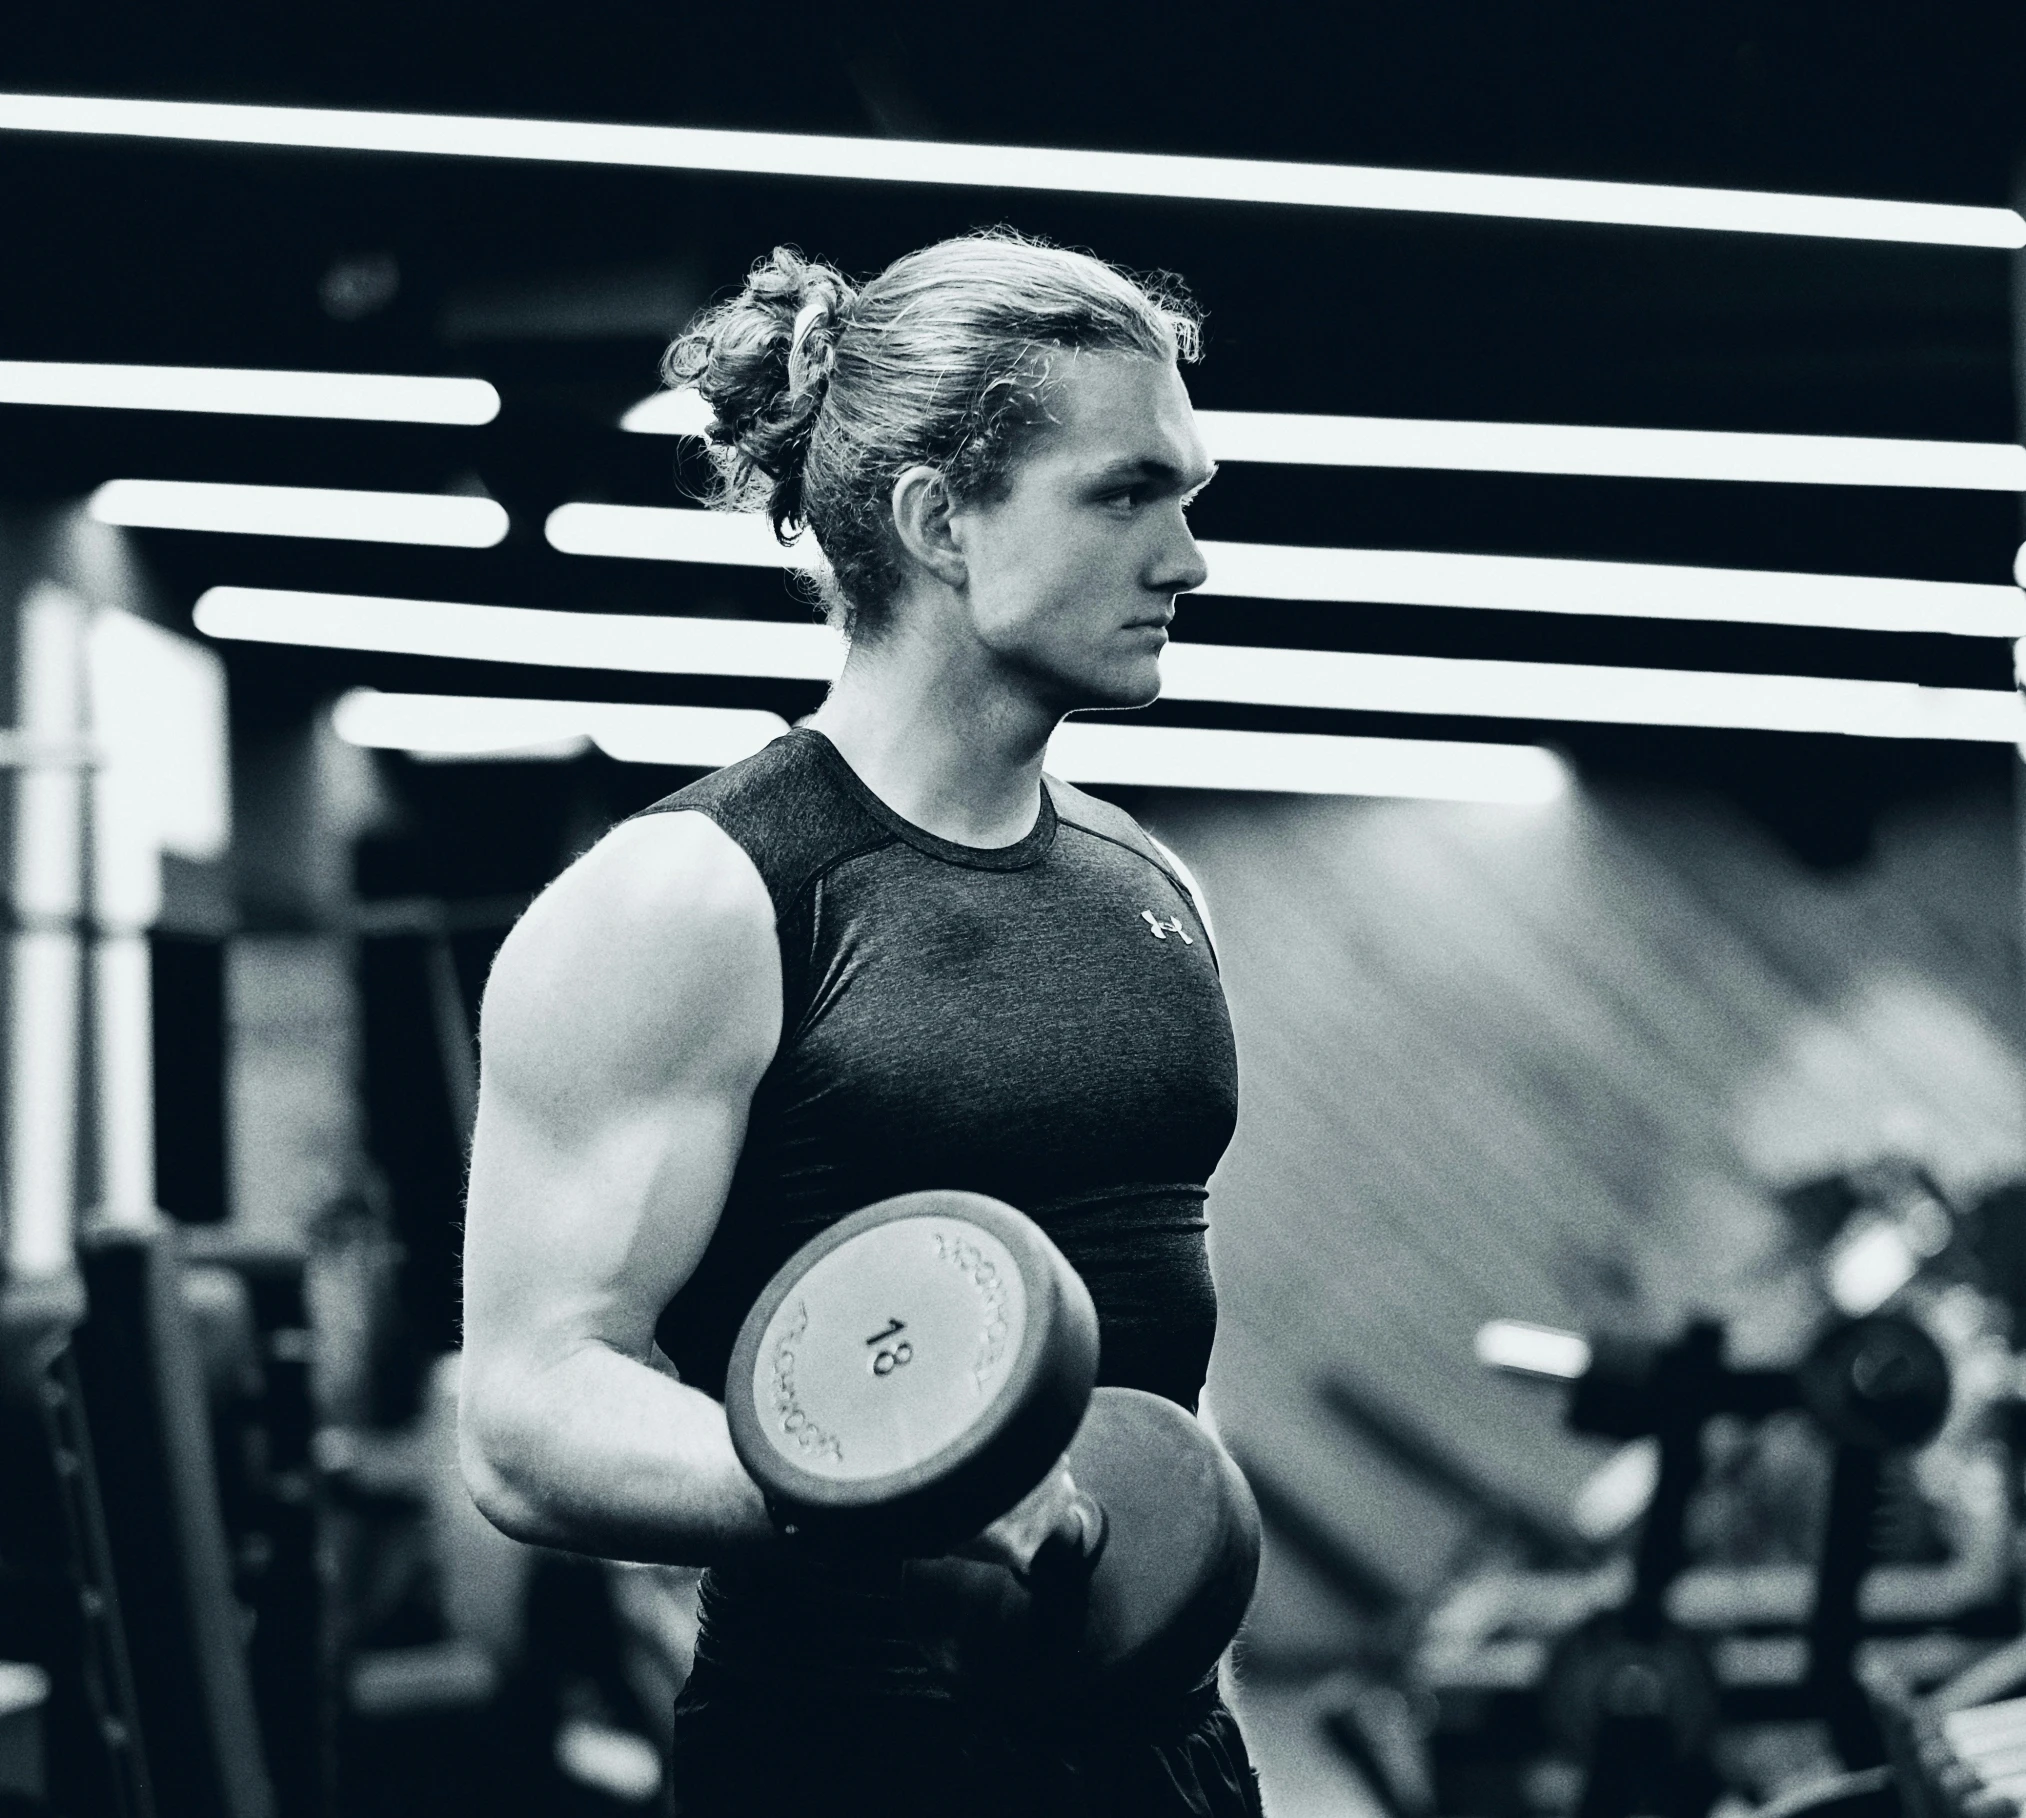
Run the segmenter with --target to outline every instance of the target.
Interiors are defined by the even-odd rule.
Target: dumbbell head
[[[1257,1583],[1261,1538],[1258,1510],[1243,1476],[1215,1437],[1181,1406],[1143,1391],[1110,1387],[1097,1390],[1065,1461],[1074,1479],[1105,1511],[1105,1539],[1092,1567],[1018,1580],[1001,1566],[958,1557],[911,1562],[905,1576],[911,1621],[929,1657],[959,1683],[1006,1697],[1101,1714],[1114,1706],[1179,1696],[1204,1679],[1238,1631]]]
[[[762,1292],[741,1328],[727,1372],[726,1405],[734,1448],[785,1526],[832,1545],[887,1554],[937,1554],[970,1539],[1040,1483],[1076,1435],[1096,1379],[1097,1321],[1087,1288],[1035,1223],[1005,1204],[976,1194],[932,1190],[883,1201],[840,1221],[794,1255]]]

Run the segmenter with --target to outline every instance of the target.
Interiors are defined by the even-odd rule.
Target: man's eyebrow
[[[1217,475],[1218,467],[1214,461],[1199,473],[1193,475],[1174,463],[1155,457],[1129,457],[1108,464],[1091,475],[1092,484],[1104,484],[1118,481],[1144,479],[1171,486],[1174,490],[1192,493],[1199,491]]]

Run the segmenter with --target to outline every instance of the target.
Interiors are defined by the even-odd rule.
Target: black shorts
[[[837,1696],[779,1690],[700,1667],[676,1704],[672,1778],[675,1818],[873,1818],[1168,1818],[1263,1818],[1258,1782],[1234,1717],[1209,1685],[1184,1704],[1130,1721],[1071,1731],[1035,1720],[1003,1722],[953,1700],[912,1696]]]

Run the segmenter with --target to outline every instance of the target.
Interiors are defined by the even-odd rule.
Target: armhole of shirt
[[[784,905],[783,894],[762,858],[735,830],[717,804],[701,797],[686,799],[690,792],[683,790],[627,817],[631,821],[651,815],[695,814],[713,825],[747,861],[764,889],[773,912],[773,931],[780,996],[781,1021],[774,1050],[764,1071],[770,1071],[787,1044],[800,1016],[806,1012],[808,963],[806,953],[791,950],[790,936],[807,934],[806,889],[801,894],[805,913],[798,919],[793,912],[797,905],[792,898]]]
[[[1142,828],[1143,835],[1172,869],[1188,894],[1214,955],[1218,949],[1217,936],[1204,892],[1191,870],[1175,852],[1151,833]]]

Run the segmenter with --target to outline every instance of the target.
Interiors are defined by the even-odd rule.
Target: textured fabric
[[[1051,1729],[1031,1720],[997,1720],[957,1703],[898,1703],[839,1690],[813,1701],[720,1680],[702,1667],[677,1706],[672,1764],[675,1818],[799,1818],[860,1818],[897,1813],[983,1818],[1264,1818],[1258,1782],[1236,1722],[1210,1686],[1169,1710],[1160,1721],[1115,1723],[1078,1732]]]
[[[718,1228],[698,1268],[661,1320],[660,1343],[688,1381],[719,1397],[736,1326],[766,1280],[805,1241],[854,1208],[900,1192],[946,1186],[994,1194],[1034,1216],[1086,1278],[1100,1314],[1103,1380],[1157,1392],[1194,1407],[1206,1368],[1216,1313],[1204,1246],[1205,1185],[1235,1126],[1236,1061],[1214,955],[1190,896],[1130,816],[1051,779],[1035,830],[1016,846],[984,851],[953,845],[908,825],[869,793],[822,735],[804,728],[648,809],[705,813],[751,855],[774,900],[782,956],[784,1008],[782,1043],[754,1096],[746,1138]]]
[[[719,1397],[736,1328],[768,1278],[809,1238],[863,1204],[915,1189],[962,1188],[997,1196],[1035,1217],[1084,1277],[1099,1313],[1102,1381],[1149,1390],[1194,1407],[1216,1327],[1203,1215],[1207,1181],[1235,1127],[1236,1059],[1214,954],[1195,905],[1165,858],[1127,814],[1050,778],[1034,830],[1014,846],[986,851],[950,844],[906,823],[871,794],[822,734],[800,729],[645,811],[704,813],[750,854],[774,901],[785,1005],[780,1045],[757,1090],[727,1201],[704,1257],[659,1321],[658,1341],[687,1381]],[[815,1700],[843,1686],[935,1702],[941,1695],[907,1629],[896,1568],[788,1556],[707,1573],[698,1658],[713,1672]]]

